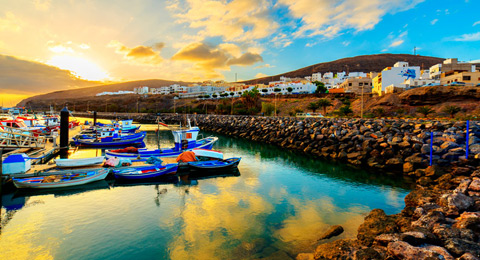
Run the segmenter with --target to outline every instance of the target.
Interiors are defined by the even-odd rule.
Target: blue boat
[[[199,131],[200,131],[198,127],[190,127],[186,129],[180,129],[172,130],[172,134],[174,135],[174,140],[175,146],[171,148],[151,149],[147,149],[143,148],[135,151],[129,151],[107,150],[104,155],[108,158],[115,157],[121,158],[138,159],[147,159],[151,157],[172,157],[177,156],[186,151],[191,150],[195,148],[212,149],[213,145],[218,139],[218,137],[207,137],[196,141]]]
[[[135,167],[130,167],[123,169],[117,169],[113,170],[114,175],[116,179],[135,180],[153,178],[168,174],[172,174],[176,172],[178,167],[177,163],[172,164],[168,164],[164,166],[158,165],[141,166]]]
[[[91,147],[101,147],[122,146],[126,146],[142,144],[144,139],[146,135],[146,132],[142,132],[124,136],[113,133],[110,136],[108,132],[106,133],[102,132],[102,134],[93,138],[92,137],[80,138],[77,137],[73,138],[74,142],[76,146]]]
[[[133,120],[129,119],[130,120],[124,120],[116,121],[112,120],[112,124],[105,124],[97,122],[96,125],[96,126],[109,128],[113,128],[120,131],[124,133],[135,133],[138,129],[139,131],[140,126],[134,126],[133,124]]]
[[[234,157],[236,158],[231,158],[220,160],[198,161],[192,162],[188,162],[188,164],[190,171],[208,171],[225,170],[229,169],[236,168],[240,162],[241,158]]]

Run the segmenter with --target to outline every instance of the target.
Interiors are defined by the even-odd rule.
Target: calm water
[[[240,176],[230,176],[195,180],[188,185],[173,182],[136,184],[118,184],[113,181],[102,181],[77,189],[64,191],[36,193],[17,192],[3,195],[1,213],[0,259],[253,259],[271,256],[284,258],[288,255],[293,257],[300,252],[312,252],[317,244],[317,239],[329,226],[339,224],[346,230],[339,238],[351,238],[356,236],[356,230],[371,209],[382,208],[389,214],[400,212],[404,205],[403,200],[408,191],[403,180],[323,161],[271,146],[223,136],[219,136],[220,140],[213,148],[223,151],[226,158],[237,156],[243,157],[239,167]],[[164,147],[171,145],[174,139],[168,131],[161,131],[162,140],[160,145]],[[93,156],[103,151],[83,149],[77,151],[72,157]],[[157,147],[155,133],[151,132],[147,137],[147,147]]]

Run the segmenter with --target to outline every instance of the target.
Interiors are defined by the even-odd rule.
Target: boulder
[[[384,234],[393,233],[397,232],[398,227],[393,216],[386,215],[384,211],[380,209],[374,209],[365,217],[364,222],[359,226],[358,231],[357,238],[360,243],[365,246],[371,246],[376,236],[380,234]]]
[[[406,242],[400,241],[396,241],[388,244],[387,249],[388,254],[398,259],[414,260],[430,258],[435,259],[439,259],[440,254],[428,249],[419,247],[415,247],[411,245]]]
[[[358,249],[358,245],[356,241],[351,239],[342,239],[329,243],[320,245],[315,249],[314,258],[318,260],[341,259],[353,259],[354,253]]]
[[[332,237],[340,235],[344,230],[342,226],[338,225],[335,225],[331,227],[323,234],[322,234],[318,240],[328,239]]]
[[[470,184],[469,183],[468,190],[473,191],[478,191],[476,192],[480,191],[480,178],[476,177],[474,177]]]

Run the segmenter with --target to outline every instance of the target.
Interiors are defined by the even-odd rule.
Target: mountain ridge
[[[407,61],[413,66],[420,66],[426,69],[435,64],[441,63],[445,58],[404,54],[373,54],[371,55],[363,55],[344,58],[328,62],[323,62],[280,74],[261,78],[242,81],[239,83],[252,84],[267,83],[271,81],[279,80],[281,76],[292,77],[303,77],[308,76],[314,73],[337,72],[343,71],[358,72],[380,72],[383,68],[391,66],[398,61]],[[166,86],[173,84],[190,84],[194,82],[187,82],[171,80],[153,79],[149,79],[101,85],[83,88],[62,90],[34,96],[28,98],[21,101],[18,105],[22,106],[31,101],[40,100],[78,98],[92,97],[101,92],[114,92],[122,90],[132,90],[136,87],[146,85],[153,88],[157,87]]]

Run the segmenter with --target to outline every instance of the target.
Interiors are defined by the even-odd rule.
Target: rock
[[[480,254],[480,245],[477,243],[462,239],[458,238],[447,238],[444,242],[444,246],[449,252],[455,256],[460,256],[468,252],[475,252],[476,254]]]
[[[374,238],[374,245],[387,246],[389,243],[394,242],[399,240],[399,235],[397,234],[381,234]]]
[[[421,217],[417,220],[412,222],[411,225],[413,227],[417,227],[429,229],[432,229],[435,224],[440,223],[444,223],[445,221],[445,217],[443,213],[439,211],[435,210],[428,213],[428,214]]]
[[[395,219],[391,216],[387,216],[383,210],[379,209],[375,209],[370,212],[368,216],[365,217],[364,223],[362,223],[358,229],[357,239],[362,245],[367,246],[371,246],[374,240],[377,235],[382,234],[395,233],[398,229]]]
[[[400,236],[400,240],[408,243],[411,245],[417,246],[422,244],[426,243],[427,239],[426,235],[424,233],[416,231],[409,231],[411,232],[406,232],[401,234]]]
[[[461,193],[453,193],[449,195],[447,195],[447,201],[449,209],[456,211],[460,213],[466,210],[471,206],[473,205],[473,200],[472,198]]]
[[[318,260],[341,259],[353,259],[354,252],[358,249],[358,245],[354,240],[350,239],[342,239],[329,243],[320,245],[315,249],[314,258]]]
[[[476,177],[475,176],[468,187],[468,190],[473,191],[480,191],[480,178]]]
[[[413,172],[414,170],[414,165],[412,163],[408,162],[407,162],[403,164],[403,172],[406,173]]]
[[[391,158],[387,160],[385,164],[391,167],[395,167],[400,166],[402,165],[403,161],[401,158]]]
[[[380,260],[385,258],[376,250],[372,248],[362,248],[355,252],[354,253],[354,259],[363,260]]]
[[[466,194],[467,191],[469,186],[472,181],[468,178],[465,178],[467,179],[462,180],[459,185],[454,191],[454,192],[458,192],[461,193]]]
[[[396,241],[388,244],[387,249],[388,254],[392,255],[398,259],[407,259],[413,260],[430,258],[435,259],[439,259],[440,254],[425,248],[415,247],[411,245],[406,242],[400,241]]]
[[[298,260],[314,260],[314,254],[312,253],[300,253],[300,255],[299,253],[295,259]]]
[[[420,178],[415,182],[422,186],[427,186],[433,182],[433,180],[429,177],[427,177],[425,176]]]
[[[337,236],[344,232],[344,230],[342,226],[338,225],[333,225],[335,226],[330,227],[318,240],[328,239],[332,237]]]
[[[432,166],[427,167],[425,171],[425,176],[437,176],[437,177],[443,174],[443,170],[440,166],[436,165],[432,165]]]
[[[462,257],[457,258],[457,260],[478,260],[480,259],[476,257],[472,254],[470,253],[466,253],[461,256]]]
[[[469,148],[470,152],[473,154],[480,154],[480,144],[472,144],[474,145],[470,145]]]
[[[443,256],[443,259],[446,260],[454,260],[454,258],[445,248],[438,246],[432,245],[428,245],[423,247],[426,249],[432,251],[439,254],[439,255]]]
[[[456,223],[452,226],[459,229],[470,229],[476,233],[480,233],[480,213],[478,212],[463,212],[459,217],[455,219]]]

